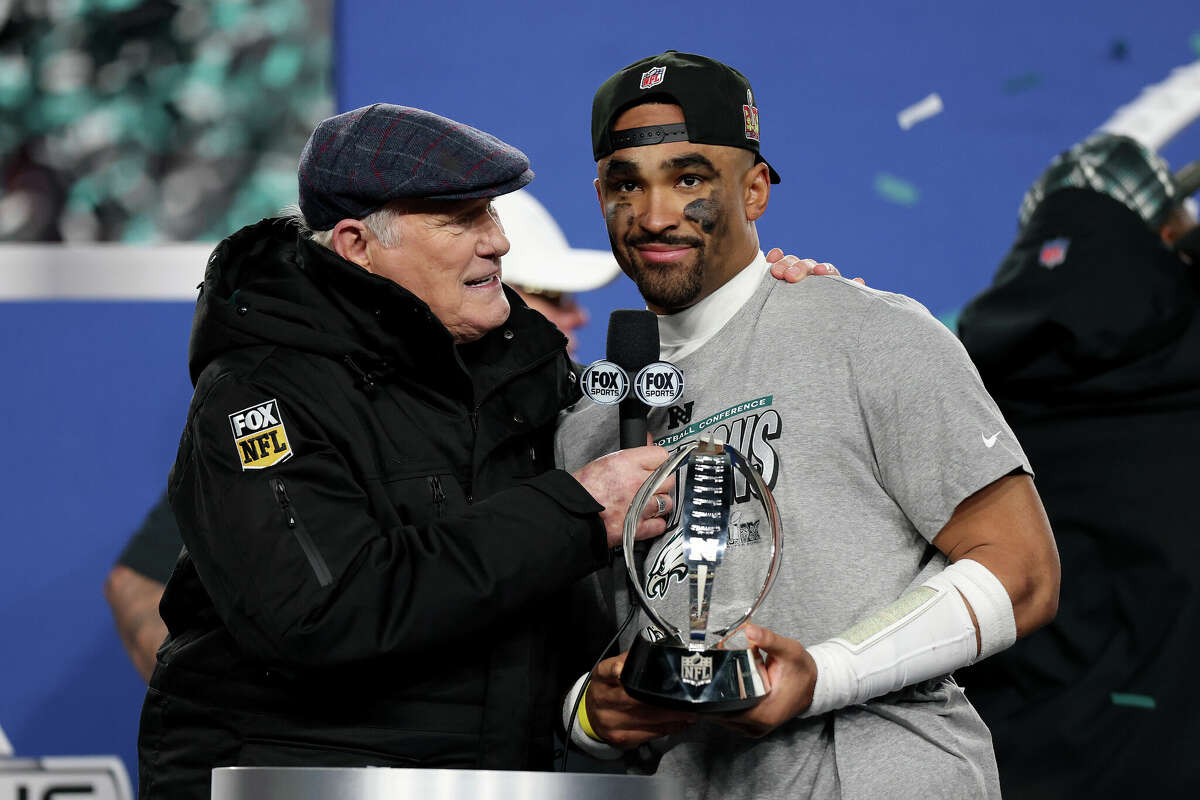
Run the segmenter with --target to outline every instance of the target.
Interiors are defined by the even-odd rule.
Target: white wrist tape
[[[582,728],[577,715],[570,731],[570,742],[588,755],[598,759],[609,760],[621,757],[622,751],[617,748],[589,737]],[[576,701],[586,684],[588,675],[584,674],[576,682],[564,700],[562,711],[562,723],[564,730],[568,724]],[[580,699],[580,703],[585,701]]]
[[[801,716],[814,716],[891,692],[913,683],[943,675],[977,660],[976,629],[962,597],[967,596],[979,621],[983,650],[980,657],[1008,647],[1015,639],[1015,625],[1010,598],[999,580],[982,564],[963,558],[888,606],[861,621],[839,636],[809,648],[818,669],[812,705]]]

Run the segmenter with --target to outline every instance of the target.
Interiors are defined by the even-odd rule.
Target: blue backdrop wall
[[[905,2],[659,4],[613,0],[590,10],[553,2],[421,4],[362,0],[337,6],[336,79],[341,110],[381,100],[424,107],[493,132],[528,151],[539,176],[530,189],[553,212],[574,246],[604,248],[607,243],[591,183],[594,171],[587,132],[592,90],[614,70],[636,59],[669,48],[702,52],[734,64],[751,78],[761,114],[763,152],[784,177],[759,228],[764,243],[826,260],[878,287],[911,294],[937,314],[951,312],[987,283],[1013,233],[1022,192],[1055,153],[1087,134],[1140,91],[1200,56],[1200,9],[1193,0],[1131,4],[1122,0],[940,4]],[[0,305],[0,349],[6,386],[0,400],[4,501],[0,506],[0,721],[20,755],[120,753],[134,772],[134,739],[143,688],[121,649],[101,594],[103,578],[126,537],[164,485],[189,393],[185,361],[190,304],[43,302]],[[624,278],[586,297],[595,320],[580,353],[588,361],[601,355],[607,310],[640,305]],[[936,91],[946,109],[906,131],[897,125],[896,113]],[[1163,150],[1175,166],[1200,156],[1200,130],[1191,129]]]

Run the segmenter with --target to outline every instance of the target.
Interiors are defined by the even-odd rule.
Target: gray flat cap
[[[324,231],[345,218],[360,219],[395,199],[460,199],[492,197],[512,192],[528,184],[534,178],[526,154],[489,134],[422,109],[379,103],[337,115],[319,123],[302,151],[299,164],[299,206],[311,228]]]

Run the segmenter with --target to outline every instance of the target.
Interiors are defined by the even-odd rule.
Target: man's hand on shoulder
[[[744,630],[750,643],[767,654],[766,671],[771,691],[758,705],[736,716],[715,717],[714,721],[751,737],[761,737],[808,709],[812,702],[817,673],[816,665],[812,657],[800,642],[756,625],[748,625]]]
[[[588,685],[585,699],[588,719],[594,732],[608,744],[622,750],[632,749],[650,740],[682,731],[697,720],[695,714],[658,708],[639,702],[626,693],[618,678],[628,653],[604,660],[597,667]]]
[[[785,255],[780,248],[773,248],[766,254],[766,258],[771,267],[771,273],[775,278],[792,283],[797,283],[809,275],[840,276],[840,273],[835,266],[827,262],[817,262],[812,259],[801,259],[793,255]],[[853,282],[865,285],[863,278],[854,278]]]

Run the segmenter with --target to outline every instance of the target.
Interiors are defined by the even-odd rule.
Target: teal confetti
[[[962,309],[954,309],[937,315],[937,319],[941,322],[952,332],[957,333],[958,320]]]
[[[1145,695],[1121,693],[1114,692],[1110,694],[1113,705],[1141,708],[1148,710],[1153,710],[1157,707],[1154,698]]]
[[[1196,31],[1190,36],[1189,42],[1192,49],[1198,58],[1200,58],[1200,31]]]
[[[886,200],[899,205],[908,206],[914,206],[919,201],[919,192],[914,185],[897,177],[884,173],[879,173],[875,179],[875,192]]]
[[[1030,90],[1040,85],[1042,81],[1042,77],[1039,73],[1033,72],[1029,72],[1020,75],[1014,76],[1006,80],[1004,84],[1004,91],[1008,94],[1016,94]]]

